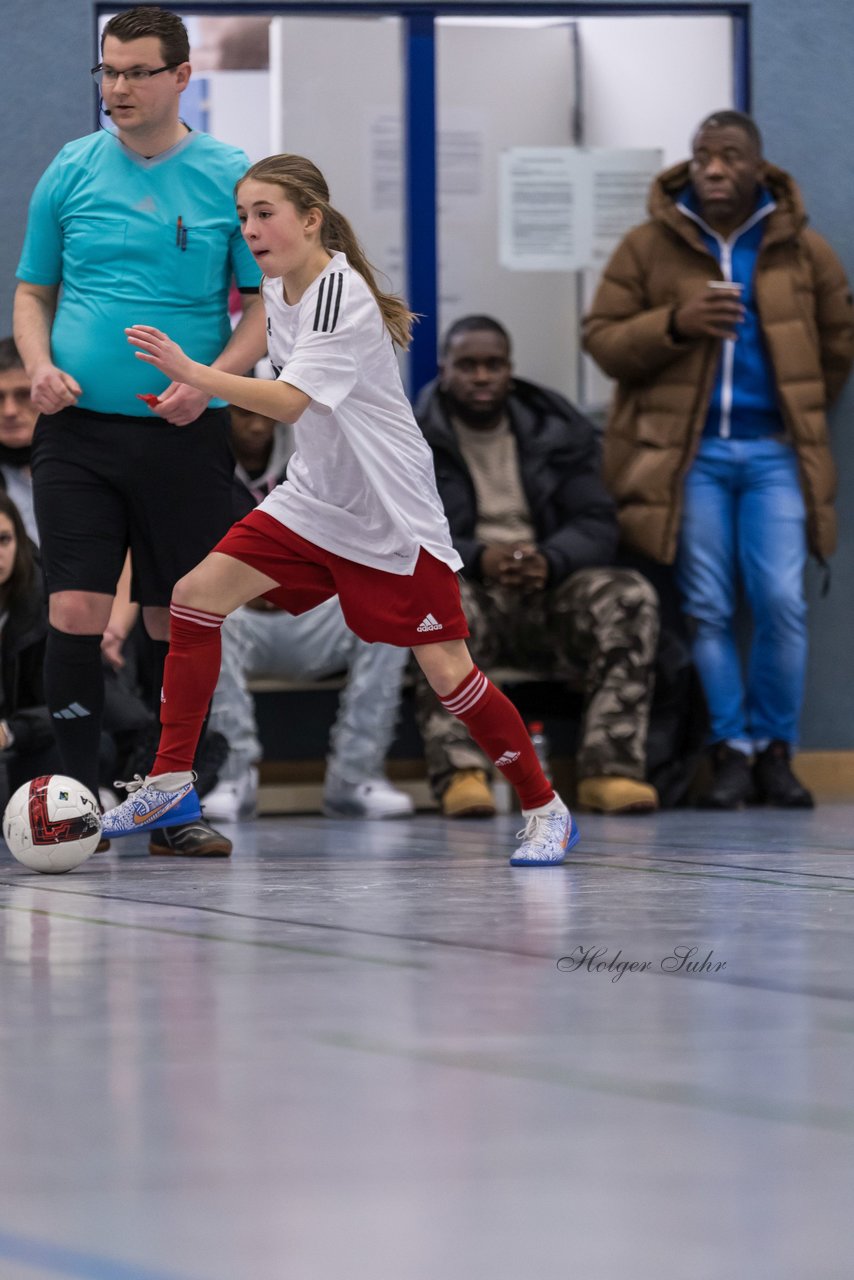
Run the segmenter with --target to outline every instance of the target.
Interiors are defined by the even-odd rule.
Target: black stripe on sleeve
[[[333,315],[329,332],[335,331],[335,329],[339,313],[341,299],[343,288],[343,271],[338,274],[338,281]]]
[[[323,278],[319,287],[313,325],[314,332],[332,333],[335,329],[339,315],[343,288],[344,272],[336,272]]]
[[[323,302],[325,285],[327,284],[328,276],[321,281],[318,292],[318,296],[313,326],[313,328],[316,332],[320,326],[320,319]]]
[[[327,277],[327,281],[329,286],[327,290],[326,305],[322,327],[323,332],[329,332],[329,321],[333,298],[334,281],[333,277]]]

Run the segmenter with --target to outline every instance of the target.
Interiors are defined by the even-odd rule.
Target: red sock
[[[530,810],[547,804],[555,795],[554,789],[544,775],[521,717],[513,703],[475,666],[470,673],[453,692],[440,700],[444,708],[463,722],[474,740],[515,789],[523,809]]]
[[[170,772],[183,772],[191,770],[203,722],[218,679],[221,661],[221,628],[224,616],[172,604],[170,611],[170,648],[165,662],[161,700],[161,735],[157,756],[151,771],[152,775]]]

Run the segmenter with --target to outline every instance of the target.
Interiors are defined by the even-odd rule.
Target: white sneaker
[[[510,860],[511,866],[534,866],[557,865],[564,861],[568,852],[579,840],[580,834],[571,813],[565,809],[559,812],[532,814],[528,817],[524,829],[517,834],[524,841]]]
[[[205,818],[209,820],[227,822],[237,822],[241,816],[248,816],[254,812],[257,800],[258,780],[258,772],[257,767],[251,766],[235,780],[222,780],[202,799],[202,808]]]
[[[326,816],[347,816],[374,819],[387,819],[411,816],[414,811],[414,802],[408,794],[393,787],[385,777],[377,777],[358,784],[347,784],[336,780],[326,786],[323,799],[323,811]]]

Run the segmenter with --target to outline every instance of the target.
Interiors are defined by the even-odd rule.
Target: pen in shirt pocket
[[[176,223],[176,246],[182,251],[186,250],[187,244],[187,228],[184,226],[182,216],[179,215]]]

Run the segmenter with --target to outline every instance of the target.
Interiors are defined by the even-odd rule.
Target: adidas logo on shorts
[[[494,762],[497,767],[513,764],[519,757],[521,752],[515,751],[505,751],[499,759]]]
[[[417,633],[422,633],[436,631],[443,629],[443,625],[437,621],[431,613],[428,613],[416,629]]]

